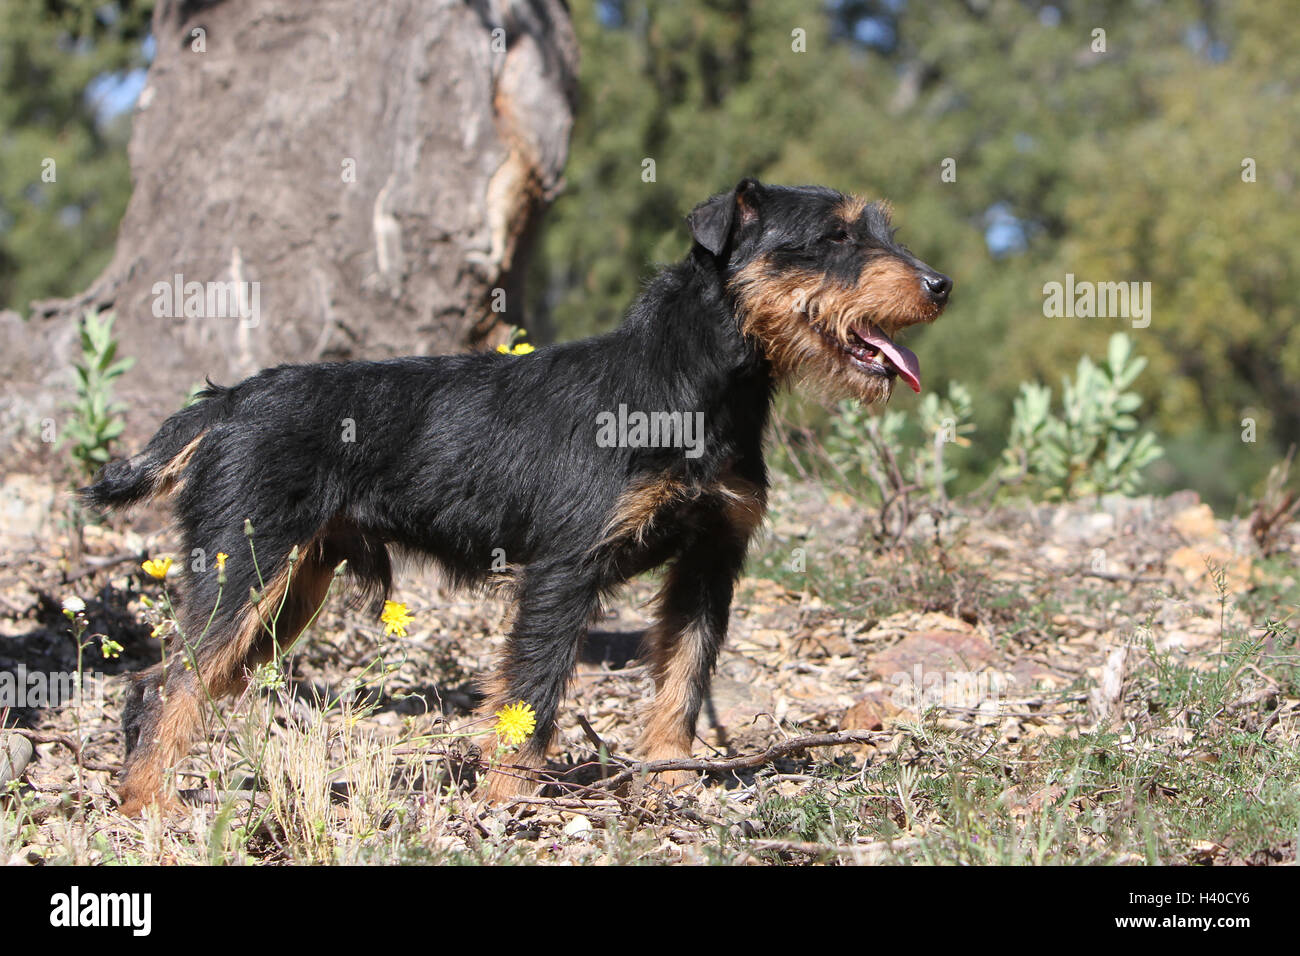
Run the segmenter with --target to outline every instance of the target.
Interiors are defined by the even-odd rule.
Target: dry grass
[[[108,772],[75,768],[68,748],[47,742],[0,808],[0,857],[14,862],[236,864],[544,863],[1166,863],[1293,862],[1300,819],[1300,673],[1294,626],[1300,583],[1294,541],[1265,559],[1253,551],[1245,525],[1212,523],[1186,499],[951,514],[890,550],[873,550],[869,517],[842,495],[803,487],[777,496],[767,536],[742,585],[713,700],[726,740],[707,730],[696,756],[750,753],[792,736],[837,730],[853,703],[874,702],[881,730],[869,743],[790,755],[760,768],[713,775],[680,793],[598,786],[634,743],[651,678],[631,654],[654,582],[643,582],[592,635],[550,768],[568,784],[504,810],[479,804],[469,783],[475,740],[445,736],[473,719],[472,679],[493,657],[506,608],[495,600],[443,594],[418,573],[403,580],[403,595],[424,595],[409,638],[384,637],[373,621],[330,607],[280,677],[266,671],[178,770],[191,802],[170,814],[129,821],[116,813]],[[74,590],[88,602],[92,633],[111,633],[127,647],[122,661],[94,661],[107,670],[137,668],[158,651],[141,621],[141,580],[123,563],[65,585],[55,549],[36,547],[0,575],[6,607],[0,659],[50,669],[68,666],[71,643],[57,602]],[[946,699],[913,709],[893,707],[884,662],[934,630],[959,635],[984,655],[963,665],[971,672],[1012,674],[992,711]],[[9,713],[5,724],[80,737],[89,764],[115,766],[120,682],[112,681],[103,704]],[[93,554],[162,550],[166,536],[139,542],[103,529],[89,538]]]

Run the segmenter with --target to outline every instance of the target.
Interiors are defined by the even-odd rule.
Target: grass
[[[1046,655],[1062,667],[1076,661],[1073,678],[1004,704],[1002,716],[988,720],[938,708],[889,718],[890,737],[878,745],[814,751],[671,798],[540,802],[516,813],[482,807],[461,779],[470,741],[452,735],[435,696],[411,691],[429,685],[423,665],[460,677],[477,669],[457,642],[427,638],[419,652],[332,611],[299,651],[310,678],[291,659],[255,679],[248,695],[213,724],[215,732],[182,768],[181,785],[216,795],[171,817],[129,821],[116,814],[99,773],[67,774],[64,785],[16,786],[0,802],[0,859],[89,864],[339,865],[344,864],[528,865],[560,862],[640,864],[695,863],[1151,864],[1295,861],[1300,827],[1300,668],[1294,624],[1300,574],[1282,557],[1259,561],[1254,587],[1232,596],[1222,575],[1184,593],[1074,577],[1029,565],[1029,548],[991,559],[976,533],[909,539],[893,551],[866,550],[842,512],[831,512],[827,526],[766,539],[751,561],[738,604],[746,608],[738,642],[765,580],[785,590],[799,628],[838,618],[865,634],[879,621],[934,611],[977,624],[1008,662]],[[1098,725],[1083,700],[1115,638],[1133,636],[1121,695],[1110,721]],[[1190,608],[1177,626],[1210,630],[1202,644],[1186,647],[1166,640],[1159,613],[1173,598]],[[788,735],[834,728],[825,724],[759,719],[747,734]],[[803,661],[755,657],[764,681],[806,667],[829,672],[824,661]],[[91,742],[109,732],[106,713],[86,713],[76,718]],[[642,691],[629,682],[608,705],[635,723],[627,701]],[[805,569],[789,566],[791,547],[812,545]],[[326,672],[325,655],[343,656],[349,665]],[[857,666],[881,646],[856,644]],[[1149,556],[1158,545],[1146,539],[1133,545]],[[580,737],[576,759],[592,759]]]

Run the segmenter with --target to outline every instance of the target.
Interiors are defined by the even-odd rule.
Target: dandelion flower
[[[534,346],[523,341],[527,334],[525,329],[511,327],[507,342],[496,347],[498,353],[517,356],[527,355],[535,351]]]
[[[62,607],[64,611],[75,615],[84,612],[86,608],[84,601],[78,597],[73,596],[66,599],[62,602]]]
[[[224,572],[226,563],[228,556],[225,552],[219,552],[216,556],[216,564],[219,572]]]
[[[170,556],[162,559],[151,559],[143,562],[142,567],[146,574],[158,580],[164,579],[173,563],[173,559]]]
[[[386,601],[381,616],[381,621],[385,626],[385,635],[396,635],[400,637],[407,637],[407,626],[413,621],[413,617],[404,603]]]
[[[495,715],[498,719],[495,730],[499,738],[509,746],[520,746],[533,732],[536,725],[536,718],[534,710],[528,703],[521,701],[504,708]]]

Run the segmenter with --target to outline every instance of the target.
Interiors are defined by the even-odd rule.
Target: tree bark
[[[139,360],[118,389],[128,405],[128,435],[139,439],[206,377],[228,384],[271,364],[452,351],[497,343],[508,325],[524,325],[520,286],[535,222],[560,187],[575,103],[577,48],[564,0],[387,0],[362,4],[351,0],[160,0],[153,18],[157,52],[137,107],[130,149],[134,188],[112,262],[91,288],[73,299],[34,304],[25,349],[0,360],[11,377],[8,416],[22,415],[29,430],[71,380],[78,317],[88,308],[114,309],[121,353]],[[191,282],[203,283],[204,298],[191,299]],[[221,292],[238,290],[221,315]]]

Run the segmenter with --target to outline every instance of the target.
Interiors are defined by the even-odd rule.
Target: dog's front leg
[[[656,694],[640,747],[646,761],[689,758],[698,718],[727,629],[734,584],[744,560],[745,544],[723,533],[685,554],[671,567],[657,601],[656,621],[646,636]],[[685,785],[697,776],[681,770],[662,773],[660,782],[674,788]]]
[[[519,745],[493,736],[486,748],[492,763],[486,778],[485,799],[496,804],[538,788],[533,770],[542,766],[555,731],[555,720],[591,619],[597,609],[601,590],[598,577],[579,560],[550,562],[528,566],[522,576],[516,616],[502,661],[487,686],[481,714],[491,717],[503,707],[521,702],[530,705],[535,715],[535,730]]]

